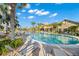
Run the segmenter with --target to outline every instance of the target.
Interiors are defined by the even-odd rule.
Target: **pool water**
[[[49,44],[78,44],[79,42],[79,40],[76,38],[68,36],[62,35],[57,34],[59,35],[56,34],[52,34],[40,33],[32,33],[31,36],[33,40],[35,40]]]

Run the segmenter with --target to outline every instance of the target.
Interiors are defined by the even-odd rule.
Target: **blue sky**
[[[31,27],[31,22],[33,21],[37,23],[51,23],[63,21],[64,19],[68,19],[74,21],[79,22],[79,3],[28,3],[26,7],[20,10],[18,9],[16,9],[16,14],[18,17],[19,25],[20,23],[21,27]]]

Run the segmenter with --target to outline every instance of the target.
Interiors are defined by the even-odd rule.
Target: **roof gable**
[[[79,22],[77,22],[65,19],[64,21],[70,22],[75,24],[79,25]]]

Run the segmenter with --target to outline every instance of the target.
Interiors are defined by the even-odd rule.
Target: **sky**
[[[32,27],[31,22],[33,21],[37,23],[45,23],[43,24],[47,23],[50,24],[51,23],[64,21],[62,20],[67,19],[77,22],[79,22],[79,3],[28,3],[27,6],[22,9],[20,9],[16,8],[16,16],[18,17],[17,21],[18,20],[21,27],[25,28]],[[19,5],[18,3],[17,6]]]

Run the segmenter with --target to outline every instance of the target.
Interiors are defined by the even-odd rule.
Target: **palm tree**
[[[36,23],[33,21],[32,20],[31,24],[33,27],[33,31],[36,29],[34,27]]]
[[[15,34],[14,29],[15,31],[14,25],[15,27],[14,23],[15,25],[15,15],[16,11],[15,13],[16,8],[17,8],[17,3],[10,3],[8,4],[11,8],[10,12],[11,11],[10,17],[11,17],[10,23],[11,27],[11,29],[12,39],[15,39]],[[28,4],[24,3],[19,6],[18,7],[21,7],[18,9],[22,9],[22,8],[28,6],[26,5]]]
[[[40,28],[41,28],[43,24],[41,23],[36,24],[39,25],[37,27],[40,32]]]
[[[17,7],[16,7],[17,6],[17,3],[8,3],[8,4],[3,4],[3,6],[0,7],[1,8],[2,7],[3,14],[2,15],[5,14],[4,16],[7,16],[8,15],[8,19],[10,24],[10,29],[11,29],[11,39],[15,39],[15,18],[16,16],[15,15],[16,12],[15,11]],[[25,3],[20,5],[22,10],[23,7],[25,7],[26,5]],[[5,8],[5,7],[8,7],[8,8]],[[4,11],[6,11],[6,13]],[[5,17],[4,19],[6,19]],[[7,12],[9,12],[7,13]],[[7,14],[7,15],[6,14]],[[1,17],[2,18],[2,17]],[[5,21],[6,21],[6,20]],[[7,21],[8,22],[8,21]]]
[[[10,18],[9,20],[9,18],[8,11],[7,13],[8,9],[7,4],[2,4],[1,6],[0,4],[1,9],[0,7],[1,14],[0,12],[0,20],[2,25],[2,23],[5,24],[4,29],[6,34],[8,27]]]

